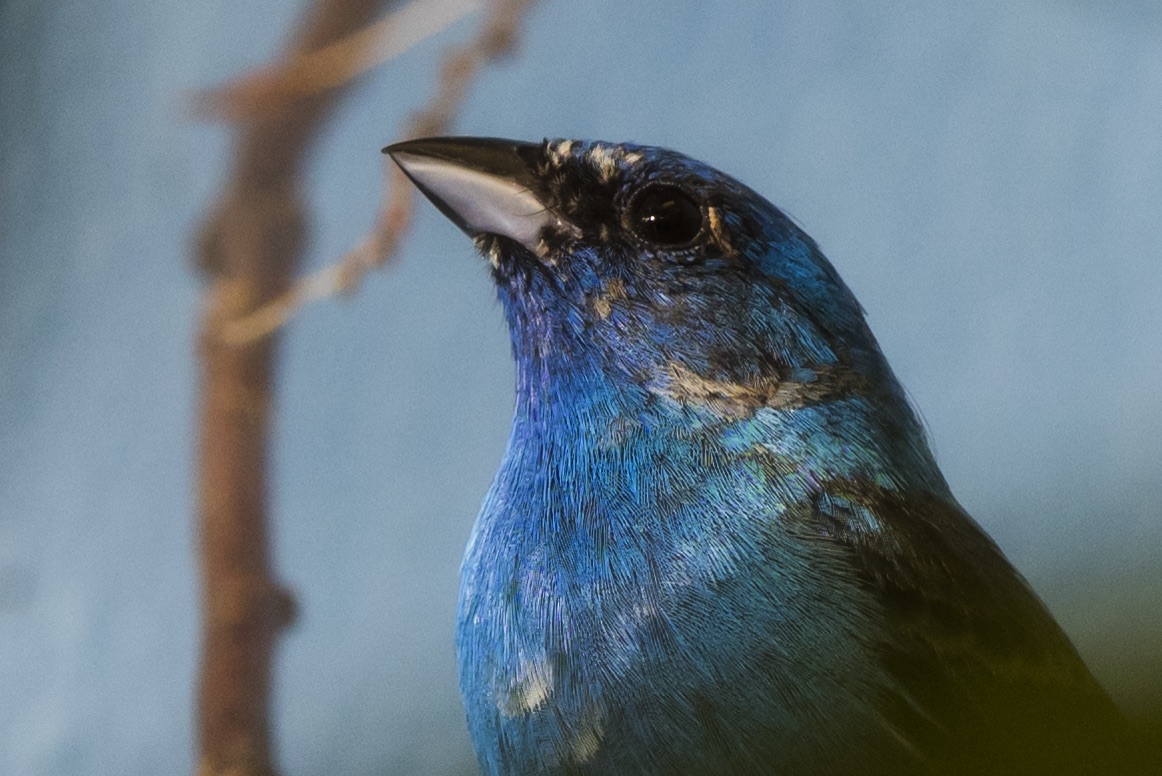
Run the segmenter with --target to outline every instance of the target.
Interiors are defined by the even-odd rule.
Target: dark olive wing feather
[[[1125,722],[1046,608],[983,531],[953,502],[925,494],[902,494],[864,483],[847,483],[816,498],[813,511],[813,534],[844,549],[860,583],[882,607],[883,633],[876,637],[880,658],[895,684],[881,699],[883,718],[937,774],[1123,774],[1133,769]]]

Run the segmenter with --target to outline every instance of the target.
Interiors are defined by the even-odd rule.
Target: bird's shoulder
[[[1103,773],[1122,752],[1124,721],[1045,606],[996,545],[950,496],[916,491],[897,491],[867,482],[845,481],[828,484],[799,514],[797,529],[810,541],[819,542],[842,554],[857,583],[879,609],[883,630],[874,637],[876,653],[893,684],[882,692],[879,703],[886,722],[938,773]]]

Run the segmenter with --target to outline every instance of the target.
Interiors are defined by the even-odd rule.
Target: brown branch
[[[371,15],[391,0],[316,0],[283,57],[281,68],[265,69],[220,92],[216,98],[239,128],[233,173],[219,202],[203,224],[198,241],[198,261],[210,276],[199,332],[201,383],[198,496],[203,596],[203,640],[198,692],[198,776],[274,776],[270,732],[271,661],[278,635],[294,618],[294,598],[275,581],[268,552],[266,504],[267,443],[277,340],[270,336],[302,301],[353,287],[366,271],[385,262],[394,253],[411,217],[411,188],[394,168],[390,171],[392,198],[384,204],[374,232],[342,261],[319,276],[292,285],[304,241],[305,217],[299,189],[299,171],[312,142],[339,95],[331,86],[343,84],[372,63],[371,49],[381,44],[389,27],[398,33],[404,12],[369,26]],[[479,66],[511,51],[517,22],[532,0],[496,0],[477,39],[447,55],[433,102],[411,120],[409,135],[445,132]],[[429,21],[413,28],[410,33],[439,26]]]
[[[267,437],[274,372],[275,338],[244,345],[227,344],[218,334],[221,324],[260,307],[285,290],[295,273],[303,244],[305,218],[299,191],[299,170],[318,130],[339,94],[331,91],[298,97],[239,126],[233,173],[221,199],[202,227],[198,243],[198,261],[210,276],[200,328],[201,391],[198,489],[202,579],[203,635],[197,709],[199,776],[271,776],[275,773],[270,742],[269,706],[272,654],[279,633],[293,618],[294,600],[273,578],[267,545],[266,494]],[[290,59],[325,46],[365,26],[386,0],[318,0],[309,10],[288,46]]]
[[[368,235],[337,262],[295,282],[291,287],[267,304],[223,323],[220,335],[229,343],[246,343],[258,340],[277,330],[302,306],[311,301],[350,291],[358,285],[367,272],[381,267],[394,257],[401,237],[409,226],[414,205],[414,189],[397,166],[384,160],[384,198],[375,224]],[[493,0],[478,34],[464,46],[449,50],[443,58],[436,91],[428,105],[410,118],[404,137],[420,137],[446,133],[452,125],[454,117],[474,79],[484,65],[497,61],[512,53],[517,44],[521,21],[535,0]]]
[[[402,8],[334,42],[316,50],[290,53],[284,61],[255,69],[224,85],[196,93],[193,100],[194,114],[200,118],[238,121],[287,106],[288,100],[342,86],[361,74],[401,54],[480,8],[484,0],[414,0]]]

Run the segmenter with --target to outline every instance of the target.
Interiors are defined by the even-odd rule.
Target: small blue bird
[[[565,140],[535,144],[475,137],[404,141],[385,149],[436,206],[467,233],[488,260],[509,327],[516,366],[516,406],[508,448],[471,533],[463,564],[457,637],[461,689],[474,746],[485,774],[758,775],[1127,773],[1126,724],[1043,604],[948,490],[918,422],[865,321],[861,307],[814,242],[783,213],[738,181],[681,154],[653,147]]]

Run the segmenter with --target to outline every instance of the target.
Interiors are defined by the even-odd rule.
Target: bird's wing
[[[886,672],[896,683],[879,698],[885,722],[939,773],[1025,774],[1122,773],[1111,760],[1123,754],[1124,721],[1046,608],[978,525],[954,502],[926,494],[893,492],[869,483],[844,483],[815,498],[809,528],[815,538],[838,547],[852,565],[859,584],[881,607],[884,627],[875,644]]]

